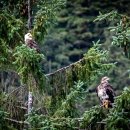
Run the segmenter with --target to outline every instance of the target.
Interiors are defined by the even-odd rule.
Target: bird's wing
[[[106,93],[109,95],[111,95],[115,96],[115,93],[111,85],[107,85],[106,89]]]
[[[34,45],[37,45],[37,42],[35,40],[31,39],[30,38],[30,43]]]
[[[109,100],[112,104],[114,101],[115,93],[111,86],[107,86],[106,88],[106,92],[109,97]]]
[[[31,38],[30,43],[31,48],[35,48],[39,53],[40,49],[36,41],[32,39]]]

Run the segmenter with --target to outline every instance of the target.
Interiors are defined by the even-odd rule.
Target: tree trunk
[[[29,91],[28,96],[28,113],[29,115],[32,110],[32,104],[33,100],[32,96],[32,92]]]

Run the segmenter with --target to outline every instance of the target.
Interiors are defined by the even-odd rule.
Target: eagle
[[[32,49],[37,50],[35,51],[40,52],[40,50],[37,43],[36,42],[33,38],[31,33],[27,33],[26,35],[25,33],[24,40],[26,45]]]
[[[102,106],[106,108],[112,108],[112,103],[114,103],[115,92],[114,91],[111,85],[110,85],[108,81],[111,80],[106,76],[102,78],[100,84],[97,88],[96,90],[97,94],[97,96],[98,96]]]

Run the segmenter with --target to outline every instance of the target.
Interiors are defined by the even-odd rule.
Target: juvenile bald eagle
[[[27,33],[27,35],[26,33],[24,37],[25,43],[26,45],[31,48],[36,50],[38,53],[40,50],[37,44],[33,38],[31,34],[32,33]]]
[[[105,77],[102,78],[101,81],[100,85],[97,87],[97,96],[98,96],[100,100],[102,105],[106,108],[111,108],[112,107],[112,103],[114,103],[114,99],[115,93],[111,85],[108,83],[109,79],[109,78],[105,76]]]

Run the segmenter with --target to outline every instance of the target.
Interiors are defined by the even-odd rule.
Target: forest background
[[[107,28],[111,23],[107,21],[99,22],[94,22],[94,19],[99,15],[99,11],[106,13],[106,12],[110,12],[112,10],[116,10],[120,13],[129,16],[129,6],[130,2],[127,0],[108,1],[104,1],[78,0],[70,0],[68,1],[67,1],[66,5],[60,12],[59,16],[57,17],[58,21],[54,26],[52,26],[45,38],[44,41],[39,41],[44,44],[40,46],[42,51],[45,56],[45,60],[42,64],[42,66],[44,73],[49,74],[47,73],[52,73],[56,70],[66,66],[72,63],[77,61],[82,58],[84,53],[86,53],[89,49],[89,48],[93,46],[93,41],[98,41],[99,39],[102,44],[102,48],[110,51],[109,58],[109,63],[116,63],[116,67],[107,72],[106,75],[110,77],[111,79],[111,83],[116,91],[118,95],[122,89],[126,86],[129,86],[130,82],[129,75],[129,63],[130,61],[124,56],[123,55],[124,53],[122,49],[117,47],[111,46],[111,37],[112,35]],[[14,82],[12,83],[12,79],[14,78],[12,73],[4,72],[4,75],[2,71],[1,76],[1,83],[3,88],[4,86],[7,90],[9,89],[5,87],[8,83],[9,86],[18,86],[19,84],[18,80],[13,80]],[[85,105],[86,106],[90,107],[100,102],[95,102],[95,99],[93,94],[89,94],[86,98],[91,100],[86,100]],[[95,87],[99,82],[101,78],[102,77],[98,77],[96,81],[92,85],[91,87]],[[7,78],[12,77],[11,81]],[[3,3],[0,4],[3,6]],[[16,42],[18,41],[13,41]]]
[[[98,22],[94,22],[94,20],[99,14],[99,12],[105,13],[109,12],[113,10],[117,10],[119,14],[125,14],[128,16],[130,15],[129,11],[129,7],[130,3],[129,0],[114,0],[116,1],[108,0],[99,0],[101,1],[95,0],[68,0],[67,3],[66,7],[62,10],[61,9],[60,14],[58,17],[58,23],[50,30],[49,35],[46,36],[45,42],[43,46],[42,47],[44,55],[45,53],[46,60],[44,64],[43,63],[45,73],[50,73],[60,68],[68,65],[79,60],[81,58],[82,58],[84,53],[86,53],[89,48],[93,46],[93,41],[97,42],[100,38],[100,42],[101,42],[103,47],[110,51],[109,60],[111,62],[117,62],[117,67],[112,70],[108,71],[107,76],[111,77],[111,82],[114,88],[117,89],[121,89],[126,86],[130,86],[129,71],[129,60],[123,56],[122,57],[123,52],[122,50],[115,47],[111,46],[111,39],[112,33],[110,33],[108,27],[111,23],[107,21]],[[99,81],[101,77],[100,76],[97,82],[98,83],[100,82]]]

